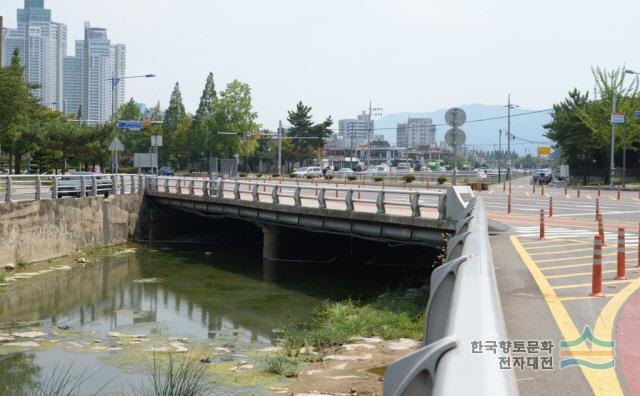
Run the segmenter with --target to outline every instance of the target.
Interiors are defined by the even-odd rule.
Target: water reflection
[[[40,327],[49,334],[65,335],[77,331],[89,342],[101,342],[107,347],[118,346],[106,333],[112,331],[133,332],[154,335],[188,337],[191,342],[230,342],[240,348],[258,348],[271,345],[274,339],[273,329],[307,318],[321,300],[376,295],[386,286],[391,286],[398,281],[391,276],[370,276],[350,266],[328,266],[300,264],[283,267],[274,263],[263,267],[260,249],[256,246],[224,247],[202,247],[189,251],[172,247],[150,247],[135,246],[135,252],[99,258],[85,265],[62,261],[38,264],[27,268],[30,273],[49,268],[54,264],[69,264],[72,270],[55,271],[16,281],[13,285],[0,291],[0,333],[7,333],[26,327]],[[97,353],[79,353],[68,346],[71,342],[66,339],[57,344],[28,353],[9,353],[0,343],[0,391],[12,377],[22,386],[28,387],[38,375],[49,373],[58,365],[81,361],[83,367],[92,367],[110,375],[126,377],[132,375],[130,371],[105,363],[104,356]],[[162,283],[139,283],[135,280],[158,278]]]

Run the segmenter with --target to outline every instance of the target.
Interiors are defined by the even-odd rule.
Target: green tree
[[[213,73],[210,72],[206,80],[205,86],[202,94],[200,100],[199,106],[193,118],[193,123],[195,126],[199,126],[203,120],[207,118],[213,113],[214,109],[214,105],[217,100],[217,93],[215,89],[215,84],[214,80]]]
[[[119,107],[116,113],[115,120],[133,120],[137,121],[142,120],[142,114],[138,105],[132,97],[128,102],[124,104]]]
[[[161,158],[162,162],[174,161],[178,156],[178,149],[174,143],[174,133],[181,122],[186,116],[186,112],[182,100],[179,84],[176,83],[171,96],[169,105],[164,114],[163,127],[162,125],[165,149],[162,151]]]
[[[220,93],[220,98],[214,103],[214,112],[209,118],[207,123],[209,131],[226,132],[236,132],[238,135],[209,135],[209,146],[215,155],[224,158],[230,158],[237,154],[246,158],[254,154],[257,144],[254,138],[244,138],[242,134],[256,131],[261,127],[257,123],[257,114],[253,109],[250,86],[237,80],[228,84],[224,91]]]
[[[322,122],[318,124],[314,124],[312,120],[311,107],[304,105],[301,101],[296,104],[296,109],[288,112],[288,116],[287,120],[291,126],[289,129],[289,136],[303,139],[293,139],[293,152],[294,160],[298,160],[300,164],[304,164],[308,163],[309,159],[318,158],[318,150],[324,146],[325,139],[330,136],[332,132],[330,128],[334,124],[330,116]]]

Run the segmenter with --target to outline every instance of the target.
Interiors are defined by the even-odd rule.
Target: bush
[[[263,177],[263,174],[262,173],[258,173],[257,172],[256,177],[259,178]]]
[[[327,180],[330,180],[334,178],[334,175],[328,174],[327,174],[323,177]]]
[[[347,175],[347,179],[350,181],[352,181],[357,180],[357,176],[353,175],[349,175],[348,177]]]
[[[313,179],[313,175],[307,174],[305,177],[308,179]]]
[[[291,378],[292,377],[297,377],[299,369],[299,363],[282,355],[267,355],[258,357],[257,362],[257,368],[263,371]]]
[[[403,177],[404,182],[409,183],[410,183],[416,180],[416,176],[412,174],[405,174]]]
[[[280,177],[280,174],[278,173],[274,173],[273,172],[272,177]]]
[[[289,174],[290,179],[291,178],[295,178],[296,177],[295,172],[294,174],[293,172]]]
[[[447,178],[443,176],[439,176],[438,178],[437,176],[437,180],[436,178],[438,184],[444,184],[447,180]]]
[[[374,182],[379,182],[384,180],[385,179],[381,176],[374,176],[373,179]]]
[[[243,178],[247,177],[247,173],[239,173],[238,176],[242,178]]]

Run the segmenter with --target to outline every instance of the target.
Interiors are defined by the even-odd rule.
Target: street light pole
[[[282,175],[282,128],[282,122],[280,119],[279,123],[278,132],[278,166],[277,170],[279,175]]]
[[[507,158],[507,171],[506,180],[511,181],[512,154],[510,146],[512,137],[511,136],[511,109],[519,106],[511,103],[511,94],[508,94],[508,104],[507,106],[508,110],[508,114],[507,143],[507,151],[508,149]]]
[[[499,141],[498,160],[498,182],[501,182],[501,145],[502,131],[500,128],[499,133]]]
[[[610,181],[609,185],[612,190],[614,188],[615,166],[615,125],[613,122],[611,125],[611,142],[610,165]],[[612,96],[612,115],[616,110],[616,101],[617,99],[615,91]]]

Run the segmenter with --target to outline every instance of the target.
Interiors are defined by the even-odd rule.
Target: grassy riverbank
[[[325,302],[314,312],[311,319],[307,322],[289,327],[285,331],[283,339],[283,347],[289,356],[297,356],[298,351],[304,347],[312,347],[319,350],[348,342],[352,337],[380,337],[386,339],[408,338],[421,339],[424,325],[424,313],[428,298],[428,287],[417,289],[400,289],[393,291],[387,291],[374,300],[366,302],[350,300],[335,302]]]

